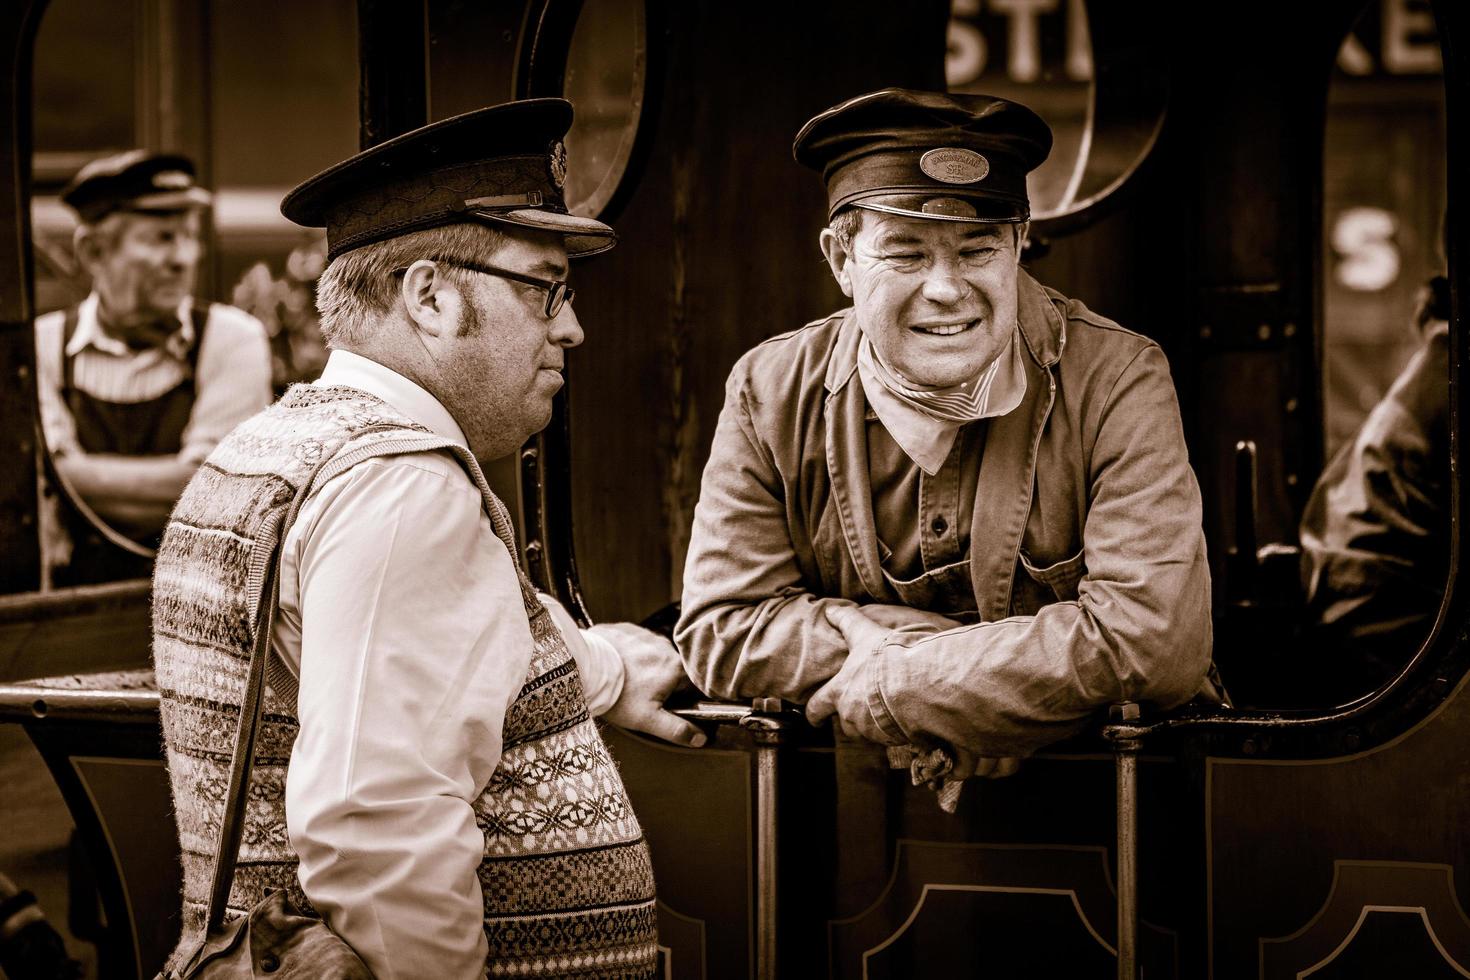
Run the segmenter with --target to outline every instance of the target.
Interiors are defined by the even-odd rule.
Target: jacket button
[[[936,516],[931,523],[931,529],[936,536],[941,536],[947,531],[948,527],[946,519],[942,516]]]
[[[268,953],[262,956],[260,964],[262,971],[266,973],[276,972],[280,965],[280,960],[274,955]]]

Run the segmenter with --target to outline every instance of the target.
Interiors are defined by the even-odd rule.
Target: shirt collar
[[[100,298],[94,290],[78,307],[76,330],[65,349],[66,356],[74,357],[89,346],[108,354],[121,357],[136,356],[147,351],[134,351],[121,340],[106,333],[101,327],[98,315]],[[191,314],[192,298],[187,298],[180,302],[177,314],[185,344],[192,344],[194,339],[193,320]]]
[[[426,427],[436,434],[468,448],[468,443],[459,425],[440,401],[418,384],[378,362],[349,351],[337,349],[331,351],[321,376],[313,385],[324,387],[338,386],[354,388],[378,397],[404,415]]]
[[[879,378],[871,360],[873,354],[868,343],[864,340],[860,345],[857,360],[857,370],[867,400],[877,418],[908,457],[929,476],[936,474],[948,457],[959,429],[964,423],[940,419],[919,410],[893,393]],[[1007,414],[1019,405],[1026,391],[1026,379],[1020,346],[1013,332],[1011,341],[999,356],[1003,360],[993,382],[987,409],[977,418],[991,418]]]

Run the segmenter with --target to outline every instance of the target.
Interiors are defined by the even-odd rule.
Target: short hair
[[[327,347],[338,348],[364,342],[375,332],[378,322],[395,307],[401,282],[393,273],[421,259],[483,261],[501,248],[507,238],[503,232],[480,222],[457,222],[410,233],[343,252],[329,263],[318,281],[316,303],[320,318],[320,330]],[[451,266],[445,273],[457,282],[468,282],[468,274]]]
[[[834,234],[837,241],[845,251],[851,252],[853,242],[862,225],[862,209],[851,205],[840,208],[831,218],[828,227]]]

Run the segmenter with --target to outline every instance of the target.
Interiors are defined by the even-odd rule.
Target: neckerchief
[[[868,401],[881,422],[903,451],[929,476],[936,474],[950,453],[959,427],[971,421],[1003,415],[1014,409],[1025,395],[1026,381],[1020,350],[1013,334],[1006,348],[973,379],[954,385],[936,388],[918,388],[882,363],[865,335],[859,343],[858,370]]]

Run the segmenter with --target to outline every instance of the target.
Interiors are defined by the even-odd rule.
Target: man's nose
[[[550,338],[553,343],[564,348],[570,348],[580,345],[585,337],[572,304],[566,303],[553,320],[551,325]]]
[[[171,266],[182,268],[187,268],[197,263],[200,255],[200,243],[197,238],[187,237],[179,237],[172,241],[167,252],[167,260]]]
[[[937,263],[926,272],[923,287],[923,294],[926,299],[936,304],[948,306],[960,302],[969,291],[969,286],[952,263]]]

